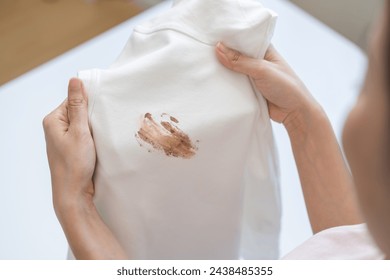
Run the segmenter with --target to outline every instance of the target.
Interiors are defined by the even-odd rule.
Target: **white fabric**
[[[285,256],[283,259],[288,260],[383,260],[385,256],[378,248],[371,237],[365,224],[358,225],[337,227],[325,230],[315,235],[307,241]]]
[[[274,259],[278,257],[278,244],[280,225],[280,207],[278,183],[278,172],[273,137],[266,103],[259,93],[255,93],[249,78],[226,69],[216,60],[215,46],[218,40],[251,56],[263,57],[272,37],[276,18],[275,14],[264,7],[256,0],[176,0],[172,9],[151,21],[136,27],[118,60],[107,70],[95,69],[78,73],[89,95],[90,121],[96,146],[98,160],[94,179],[96,191],[95,203],[102,217],[131,257],[137,259]],[[186,158],[163,152],[143,140],[139,132],[144,120],[148,125],[147,112],[161,125],[162,121],[178,127],[192,140],[191,155]],[[171,131],[165,130],[165,136],[170,137]],[[173,122],[170,116],[176,118],[180,123]]]

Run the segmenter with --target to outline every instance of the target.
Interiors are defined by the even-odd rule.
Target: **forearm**
[[[69,201],[57,207],[56,212],[69,244],[76,259],[83,259],[87,260],[100,259],[104,260],[115,259],[128,259],[128,257],[111,231],[103,221],[97,211],[92,201],[75,202]]]
[[[305,113],[297,116],[291,121],[285,125],[289,135],[302,186],[305,201],[309,217],[314,234],[328,228],[342,225],[355,224],[362,222],[354,192],[352,179],[343,157],[330,123],[324,112],[319,108],[313,108]]]

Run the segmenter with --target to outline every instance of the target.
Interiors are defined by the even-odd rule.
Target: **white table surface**
[[[170,6],[169,0],[135,17],[51,61],[0,87],[0,259],[65,259],[67,244],[52,207],[50,177],[46,156],[44,137],[41,123],[44,116],[65,99],[68,80],[80,69],[105,68],[117,57],[125,44],[135,25],[151,17]],[[335,130],[339,138],[346,115],[357,94],[366,66],[366,58],[354,45],[292,4],[282,0],[263,0],[264,5],[276,11],[280,15],[273,43],[293,67],[328,113]],[[284,254],[311,236],[311,232],[303,200],[297,173],[287,136],[282,127],[275,125],[275,135],[279,151],[281,171],[283,214],[281,244],[281,253]]]

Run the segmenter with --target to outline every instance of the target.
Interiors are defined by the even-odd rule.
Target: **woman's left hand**
[[[73,78],[69,81],[68,92],[68,98],[56,109],[44,118],[43,123],[47,147],[47,154],[51,173],[53,197],[53,202],[56,213],[60,221],[62,216],[69,208],[87,205],[91,204],[94,193],[94,189],[92,179],[94,172],[96,160],[95,146],[88,123],[88,100],[81,81],[77,78]]]

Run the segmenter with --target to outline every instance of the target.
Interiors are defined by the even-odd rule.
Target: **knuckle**
[[[230,51],[230,60],[231,60],[233,64],[237,64],[240,60],[241,56],[241,53],[235,50],[231,50],[233,51]]]
[[[83,98],[69,98],[68,101],[68,106],[71,108],[76,108],[83,107],[85,104],[85,102]]]
[[[51,122],[51,115],[49,114],[50,115],[46,115],[43,119],[42,123],[44,130],[45,130],[49,129]]]

